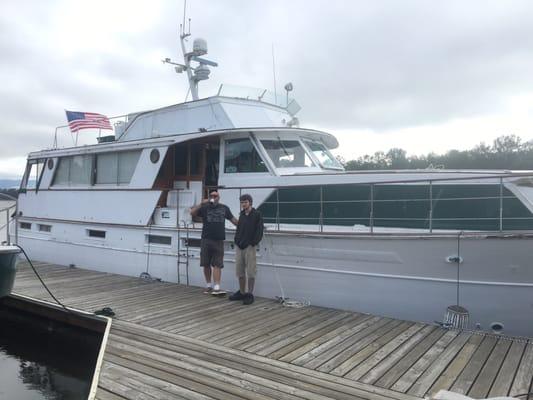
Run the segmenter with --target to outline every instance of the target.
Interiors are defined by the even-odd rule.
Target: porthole
[[[160,154],[158,149],[153,149],[150,154],[150,158],[151,162],[155,164],[156,163],[158,162],[160,158]]]
[[[490,326],[493,333],[499,334],[503,332],[504,328],[504,324],[500,322],[492,322]]]
[[[49,170],[53,169],[54,165],[54,160],[50,158],[47,163],[48,169],[51,169]]]

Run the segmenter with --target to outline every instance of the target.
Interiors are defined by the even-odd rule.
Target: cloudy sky
[[[193,36],[207,38],[210,58],[219,62],[219,68],[212,70],[210,82],[200,84],[200,96],[215,94],[220,82],[273,89],[272,47],[274,51],[278,91],[289,81],[294,85],[294,96],[302,106],[299,116],[302,126],[325,130],[336,135],[341,143],[336,153],[348,160],[375,151],[401,147],[410,154],[441,153],[452,148],[467,149],[483,141],[490,145],[496,136],[516,134],[526,141],[533,137],[533,1],[450,1],[262,0],[189,0],[187,5]],[[179,60],[178,26],[183,16],[183,0],[107,1],[0,0],[0,178],[21,176],[26,153],[51,146],[55,127],[65,123],[64,109],[97,112],[111,116],[173,104],[184,100],[187,90],[186,80],[160,61],[164,56]],[[72,138],[60,138],[62,144]]]

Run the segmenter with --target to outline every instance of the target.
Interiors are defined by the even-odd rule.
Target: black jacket
[[[235,235],[235,243],[239,248],[244,249],[250,245],[255,247],[260,242],[263,236],[263,220],[260,212],[253,208],[247,216],[244,211],[241,211]]]

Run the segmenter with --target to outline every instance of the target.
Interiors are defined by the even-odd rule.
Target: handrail
[[[5,227],[6,231],[6,240],[0,240],[0,242],[6,242],[10,245],[10,225],[12,221],[16,221],[16,215],[12,218],[10,214],[10,210],[15,209],[16,211],[17,207],[17,203],[15,198],[15,204],[0,209],[0,214],[4,212],[5,210],[6,218],[6,222],[2,225],[0,225],[0,232],[2,232]],[[18,230],[16,224],[15,227],[15,243],[18,243]]]
[[[533,231],[533,214],[522,201],[523,208],[517,208],[512,200],[521,200],[512,192],[506,191],[504,178],[531,178],[533,183],[533,172],[523,173],[504,174],[493,176],[479,176],[447,178],[434,177],[422,179],[356,183],[352,182],[337,182],[326,184],[314,184],[255,186],[220,186],[225,190],[239,190],[239,193],[255,189],[273,189],[272,195],[260,204],[269,206],[271,212],[264,215],[265,222],[275,224],[275,230],[280,231],[283,224],[300,224],[312,226],[321,233],[325,231],[325,226],[349,226],[353,224],[366,226],[370,234],[374,234],[377,226],[384,228],[423,230],[430,233],[448,231],[504,232],[507,223],[507,231]],[[409,198],[400,192],[400,198],[378,198],[375,191],[379,187],[389,187],[393,184],[406,184],[404,183],[425,184],[426,188],[417,197]],[[441,183],[439,190],[447,186],[455,188],[454,181],[459,187],[468,181],[472,181],[473,185],[493,185],[493,192],[486,195],[456,193],[459,195],[441,193],[447,197],[439,197],[439,192],[436,192],[435,185]],[[357,198],[344,197],[338,200],[326,196],[326,189],[332,186],[339,187],[348,185],[365,189]],[[290,198],[281,199],[283,191],[291,188],[302,189],[312,189],[312,199]],[[360,207],[352,214],[328,214],[326,207],[330,208],[336,204],[354,208]],[[306,206],[313,207],[309,215],[291,213],[291,206],[298,210]],[[396,215],[386,212],[385,204],[390,204],[401,212]],[[514,208],[517,212],[513,215],[506,211],[506,206]],[[492,178],[492,182],[481,181]],[[283,207],[287,211],[283,217]],[[423,189],[425,185],[416,185]]]
[[[533,172],[517,173],[492,173],[492,175],[479,175],[464,177],[454,177],[440,178],[438,177],[411,179],[380,180],[359,182],[335,182],[334,185],[360,185],[413,183],[436,182],[449,182],[475,180],[498,180],[501,178],[521,178],[528,177],[533,179]],[[316,184],[302,183],[303,184],[279,185],[270,185],[228,186],[227,185],[217,186],[217,188],[224,189],[277,189],[291,187],[302,187],[321,186]],[[317,174],[313,174],[297,175],[301,177],[314,176],[344,176],[350,174],[351,171],[347,173]],[[471,172],[461,171],[445,171],[444,173],[458,173],[481,174],[482,172],[475,171]],[[386,174],[390,172],[403,173],[410,174],[410,171],[384,171],[376,171],[382,174]],[[423,173],[423,170],[417,170],[416,173]],[[366,171],[362,171],[361,175],[365,174]]]

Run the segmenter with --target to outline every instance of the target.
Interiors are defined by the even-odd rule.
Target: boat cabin
[[[63,149],[46,150],[30,154],[21,189],[26,199],[39,195],[40,201],[23,203],[23,208],[33,204],[31,212],[38,212],[36,204],[43,201],[50,201],[57,205],[57,214],[65,214],[60,210],[75,192],[82,190],[91,193],[82,198],[88,201],[77,216],[71,215],[76,220],[92,220],[100,222],[111,222],[111,215],[107,218],[94,206],[102,201],[116,203],[121,194],[127,193],[127,211],[121,212],[123,223],[147,223],[152,212],[156,224],[172,225],[189,222],[188,208],[204,199],[210,190],[231,187],[266,187],[279,185],[279,177],[343,171],[343,167],[330,152],[338,143],[331,134],[287,125],[295,119],[286,108],[254,100],[214,97],[146,112],[131,114],[126,122],[116,125],[116,140],[104,140],[97,144]],[[223,200],[236,212],[238,208],[238,192]],[[141,218],[132,217],[135,213],[132,202],[143,209]],[[270,188],[257,200],[259,205],[274,189]],[[47,207],[48,214],[56,214]]]

